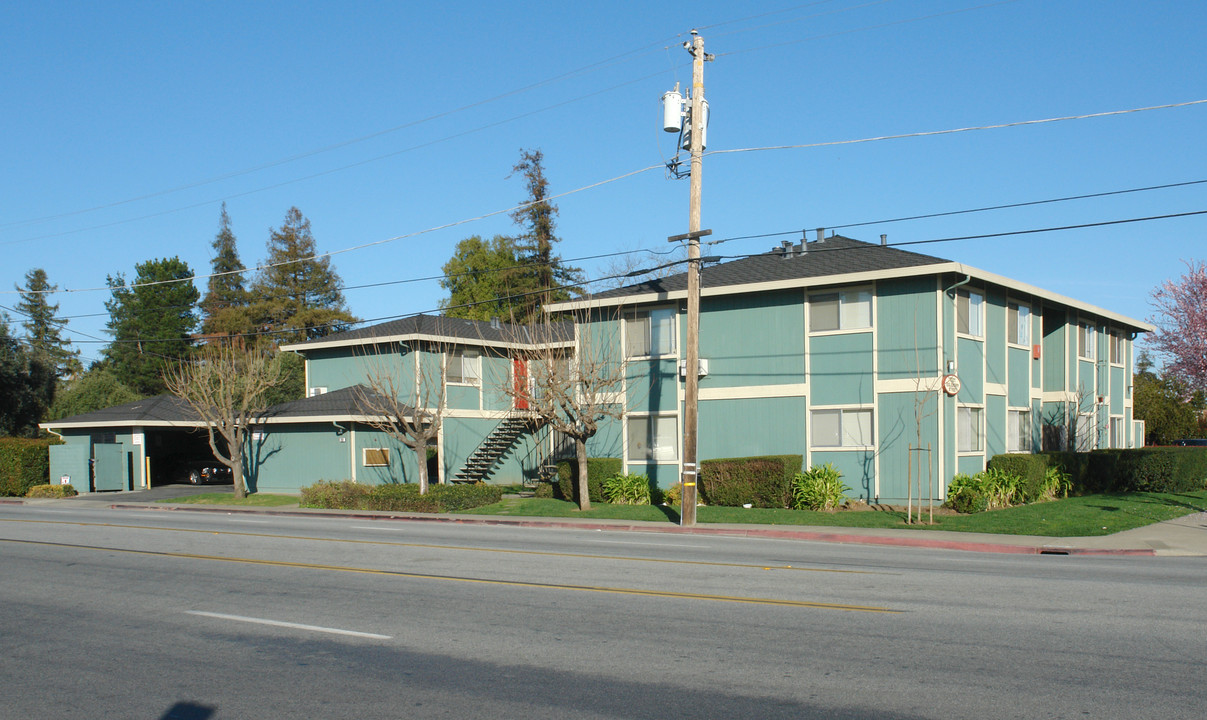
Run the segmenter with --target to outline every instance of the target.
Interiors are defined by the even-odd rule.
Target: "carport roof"
[[[114,427],[173,427],[190,428],[203,427],[204,423],[187,402],[173,395],[164,394],[58,420],[40,423],[39,427],[47,429]]]

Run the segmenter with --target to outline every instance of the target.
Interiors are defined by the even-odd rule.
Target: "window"
[[[1122,365],[1124,360],[1123,339],[1121,335],[1117,330],[1110,333],[1109,348],[1109,360],[1111,364]]]
[[[1082,452],[1088,451],[1094,449],[1093,416],[1088,413],[1081,413],[1076,416],[1076,430],[1075,434],[1076,444],[1075,451]]]
[[[874,445],[873,426],[873,414],[871,409],[835,409],[831,410],[816,410],[811,413],[811,445],[815,447],[869,447]]]
[[[958,452],[983,452],[983,408],[961,407],[957,409],[958,443]]]
[[[457,349],[445,352],[447,375],[447,383],[476,384],[480,379],[480,352],[473,349]]]
[[[1021,410],[1009,410],[1007,425],[1007,452],[1030,452],[1032,448],[1032,438],[1030,412]]]
[[[628,441],[628,460],[632,462],[653,461],[677,461],[677,447],[678,437],[677,418],[672,416],[668,417],[651,416],[645,417],[637,417],[629,416],[628,421],[627,437]]]
[[[817,332],[871,328],[872,324],[871,304],[872,294],[870,290],[853,290],[813,295],[809,297],[810,331]]]
[[[1096,328],[1092,324],[1086,323],[1081,323],[1078,327],[1078,351],[1079,357],[1092,360],[1096,358]]]
[[[1123,417],[1111,417],[1109,427],[1109,443],[1111,448],[1120,448],[1124,447],[1123,425]]]
[[[1020,305],[1016,303],[1009,303],[1007,322],[1008,342],[1017,345],[1030,345],[1030,306]]]
[[[390,452],[388,448],[363,448],[363,465],[366,467],[389,467],[389,456]]]
[[[957,309],[956,328],[958,333],[979,337],[983,337],[983,311],[984,297],[980,292],[961,289],[957,291],[956,305]]]
[[[671,308],[663,308],[637,312],[625,319],[626,335],[626,356],[633,357],[654,356],[675,353],[675,322],[676,310]]]

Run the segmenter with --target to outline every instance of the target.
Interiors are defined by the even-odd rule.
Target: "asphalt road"
[[[1199,718],[1207,704],[1204,631],[1207,564],[1203,559],[997,555],[735,538],[423,524],[402,522],[116,510],[56,505],[0,506],[0,644],[3,717],[240,718],[512,718]]]

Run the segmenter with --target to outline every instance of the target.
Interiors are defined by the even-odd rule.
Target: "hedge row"
[[[603,482],[613,476],[623,474],[623,464],[620,458],[587,458],[588,498],[593,503],[605,502],[603,491]],[[577,502],[578,466],[577,459],[572,458],[561,460],[557,463],[557,480],[554,496],[560,499]]]
[[[496,503],[501,500],[503,491],[502,487],[483,484],[430,485],[427,493],[421,495],[417,484],[410,483],[398,484],[366,485],[348,481],[321,481],[301,490],[300,506],[314,508],[438,513],[464,510]]]
[[[1207,489],[1207,447],[1150,447],[1131,449],[1106,449],[1080,453],[1062,452],[998,455],[991,459],[987,466],[1020,475],[1030,487],[1042,481],[1049,466],[1057,467],[1071,476],[1074,494],[1145,491],[1150,492],[1187,492]]]
[[[0,496],[24,497],[31,487],[49,483],[49,445],[61,443],[58,439],[33,439],[0,437]]]
[[[750,504],[755,507],[774,508],[792,507],[792,480],[802,469],[803,455],[783,455],[755,457],[706,460],[700,463],[699,488],[702,498],[706,504],[735,507]]]

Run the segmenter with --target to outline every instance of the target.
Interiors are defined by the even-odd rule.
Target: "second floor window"
[[[447,373],[447,383],[476,384],[480,379],[480,356],[479,351],[471,349],[456,349],[446,353]]]
[[[872,324],[872,294],[870,290],[853,290],[812,295],[809,299],[809,328],[811,332],[819,332],[870,328]]]
[[[1078,327],[1078,353],[1079,357],[1092,360],[1096,358],[1097,332],[1095,326],[1089,323],[1081,323]]]
[[[1030,307],[1014,303],[1008,303],[1007,324],[1008,342],[1012,344],[1025,345],[1030,345]]]
[[[957,291],[956,304],[956,328],[958,333],[978,337],[983,337],[983,311],[984,297],[980,292],[962,289]]]
[[[671,308],[661,308],[637,312],[625,318],[626,340],[626,357],[640,357],[673,354],[675,350],[675,310]]]

